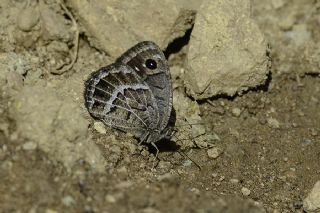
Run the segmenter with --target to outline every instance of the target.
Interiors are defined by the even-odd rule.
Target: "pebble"
[[[128,173],[128,171],[126,167],[124,166],[122,167],[118,169],[117,168],[117,172],[123,174],[123,175],[127,175]]]
[[[266,118],[262,117],[261,116],[258,120],[261,125],[265,125],[267,122]]]
[[[142,150],[141,155],[144,157],[148,156],[150,153],[146,150]]]
[[[119,189],[123,189],[131,187],[133,184],[131,181],[125,181],[118,183],[115,187]]]
[[[317,181],[313,188],[306,198],[304,199],[303,204],[303,209],[307,212],[309,213],[314,212],[320,212],[320,181]]]
[[[142,213],[161,213],[161,212],[153,208],[149,207],[148,207],[144,209],[143,208]]]
[[[249,196],[251,192],[248,188],[244,187],[241,188],[241,193],[245,196]]]
[[[132,155],[136,153],[137,151],[137,145],[133,143],[129,142],[127,143],[125,143],[126,148],[129,150],[130,154],[132,154]]]
[[[318,134],[317,130],[313,128],[309,130],[311,131],[310,132],[312,136],[317,136]]]
[[[308,139],[304,139],[306,138],[302,139],[301,143],[303,147],[304,146],[307,146],[312,144],[314,142],[312,140]]]
[[[219,157],[219,156],[222,152],[219,148],[215,147],[214,148],[208,149],[207,152],[209,158],[211,158],[215,159]]]
[[[213,143],[213,144],[217,142],[217,141],[221,141],[220,137],[215,133],[213,131],[211,134],[207,134],[206,137],[206,138],[209,143]]]
[[[239,108],[233,108],[232,111],[231,110],[233,116],[238,117],[241,115],[241,109]]]
[[[161,169],[168,169],[172,167],[172,164],[168,161],[163,161],[161,160],[158,164],[158,168]]]
[[[177,178],[176,176],[170,173],[166,173],[157,177],[157,180],[161,182],[172,182],[176,180]]]
[[[189,190],[197,195],[200,195],[200,190],[198,189],[193,187],[194,188],[192,188]]]
[[[232,178],[234,179],[230,179],[230,183],[234,184],[238,184],[239,182],[239,180],[237,179]]]
[[[268,118],[267,120],[268,126],[274,129],[279,129],[280,128],[280,124],[278,120],[274,118]]]
[[[190,160],[186,160],[182,162],[182,164],[184,167],[188,167],[192,165],[192,161]]]
[[[221,176],[218,181],[222,182],[225,178],[225,176]]]
[[[44,212],[49,213],[59,213],[57,211],[50,209],[46,209],[46,211]]]
[[[116,170],[116,174],[118,179],[121,180],[125,180],[128,176],[128,171],[126,167],[124,166],[122,167],[121,167],[117,169]]]
[[[94,122],[94,128],[98,133],[102,134],[106,134],[106,132],[105,125],[101,122]]]
[[[106,201],[110,203],[115,203],[116,202],[116,198],[114,196],[110,195],[106,195],[105,198]]]
[[[37,148],[37,144],[34,142],[27,142],[23,144],[22,147],[24,150],[35,150]]]
[[[62,198],[62,202],[65,206],[69,207],[75,204],[76,203],[73,197],[69,195],[67,196],[66,196]]]
[[[110,151],[118,156],[121,154],[121,148],[119,146],[113,145],[115,146],[111,146],[109,149]]]

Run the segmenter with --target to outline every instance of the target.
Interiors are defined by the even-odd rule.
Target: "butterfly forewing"
[[[157,128],[161,133],[165,130],[168,125],[172,109],[172,92],[171,79],[167,62],[165,57],[162,51],[156,44],[152,42],[146,41],[138,44],[130,49],[117,59],[117,63],[122,63],[127,65],[131,67],[143,80],[150,88],[155,99],[158,109],[159,116],[159,120],[157,124]],[[147,66],[150,61],[152,66]]]

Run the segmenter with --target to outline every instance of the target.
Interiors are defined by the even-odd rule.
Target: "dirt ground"
[[[41,102],[34,104],[32,110],[24,114],[14,109],[17,99],[29,95],[31,99],[43,95],[40,91],[23,89],[44,83],[49,87],[53,85],[52,94],[62,97],[61,104],[68,103],[71,109],[83,107],[82,94],[73,92],[83,90],[83,81],[90,72],[111,62],[111,57],[91,46],[85,34],[80,33],[79,52],[76,63],[70,72],[58,73],[52,70],[61,63],[71,63],[73,36],[67,35],[45,33],[37,27],[37,23],[24,22],[20,12],[24,5],[23,1],[3,1],[0,5],[0,54],[0,58],[7,66],[19,71],[19,66],[29,67],[17,75],[8,75],[0,80],[1,85],[0,116],[0,212],[44,212],[48,213],[77,212],[89,213],[106,212],[142,212],[146,213],[179,212],[303,212],[303,200],[320,178],[320,80],[319,76],[320,46],[320,2],[306,0],[260,1],[253,1],[252,7],[253,17],[266,37],[271,47],[270,55],[272,66],[266,83],[234,97],[219,96],[197,102],[207,135],[215,138],[211,148],[189,147],[180,150],[175,142],[162,141],[158,144],[160,151],[159,156],[160,162],[154,167],[154,150],[150,147],[136,145],[137,141],[128,136],[109,129],[106,134],[99,134],[93,124],[93,120],[83,111],[72,110],[72,113],[79,114],[83,120],[69,121],[68,125],[63,126],[63,120],[52,130],[48,130],[50,135],[38,137],[27,133],[35,134],[25,124],[34,120],[23,119],[25,115],[34,111],[42,127],[47,124],[41,121],[42,115],[60,113]],[[62,144],[65,136],[59,136],[59,131],[69,129],[69,125],[77,126],[80,121],[84,123],[85,131],[72,129],[69,138],[76,134],[72,140],[83,140],[92,145],[93,160],[106,162],[102,172],[93,168],[85,156],[72,164],[66,164],[64,158],[55,161],[56,152],[50,152],[54,148],[41,140],[57,137],[54,141]],[[183,86],[178,78],[174,78],[175,89],[184,92]],[[95,158],[95,146],[104,159]],[[62,16],[70,26],[70,17]],[[62,15],[64,10],[57,5]],[[15,25],[20,22],[20,31]],[[201,168],[200,170],[192,161],[196,162]],[[56,101],[49,106],[56,106]],[[184,140],[193,141],[192,137]],[[75,148],[75,153],[82,148]],[[177,62],[171,60],[171,65]]]

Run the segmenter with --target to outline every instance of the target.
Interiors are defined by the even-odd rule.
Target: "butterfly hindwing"
[[[158,108],[155,102],[152,92],[147,84],[141,80],[140,76],[131,68],[128,66],[120,63],[116,63],[100,69],[92,74],[85,83],[85,100],[87,109],[92,116],[100,120],[107,125],[131,133],[137,137],[141,137],[146,134],[149,128],[156,128],[154,120],[158,120]]]

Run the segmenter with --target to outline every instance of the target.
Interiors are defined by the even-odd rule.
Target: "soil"
[[[175,142],[159,141],[159,162],[155,164],[153,147],[130,145],[137,143],[132,137],[107,129],[108,136],[97,132],[90,117],[82,115],[91,123],[88,128],[89,142],[100,149],[106,163],[103,172],[95,170],[86,160],[80,160],[68,167],[65,163],[55,159],[50,151],[42,149],[41,143],[34,146],[32,141],[26,139],[21,132],[21,121],[12,114],[11,109],[22,88],[45,82],[62,89],[56,92],[64,98],[72,97],[77,105],[82,107],[81,94],[73,95],[73,88],[83,89],[83,79],[92,71],[113,61],[107,55],[92,47],[84,34],[80,34],[79,52],[77,60],[72,70],[64,73],[50,72],[61,63],[69,63],[72,53],[72,38],[67,32],[52,34],[39,30],[37,21],[32,20],[26,23],[20,23],[20,31],[14,26],[23,4],[19,1],[5,1],[1,4],[0,13],[5,13],[0,20],[1,29],[0,38],[0,52],[4,54],[15,53],[14,58],[23,57],[27,62],[29,71],[21,74],[24,81],[23,85],[15,75],[2,82],[0,109],[0,212],[44,212],[49,213],[60,212],[143,212],[147,213],[174,212],[303,212],[302,202],[320,176],[320,88],[319,67],[302,58],[306,43],[316,46],[320,41],[319,3],[308,1],[272,1],[274,5],[253,0],[253,15],[271,46],[270,56],[272,60],[272,66],[267,82],[243,94],[232,97],[221,96],[197,102],[207,134],[217,137],[211,147],[204,148],[197,146],[180,149]],[[294,44],[295,37],[290,37],[288,32],[295,32],[295,25],[310,32],[310,36],[298,37],[303,44]],[[15,66],[16,60],[6,60],[8,67]],[[178,79],[174,79],[178,85],[180,92],[184,90]],[[72,22],[64,16],[68,27]],[[40,74],[29,70],[43,70]],[[54,12],[63,14],[62,8],[58,10]],[[33,37],[33,43],[26,42]]]

